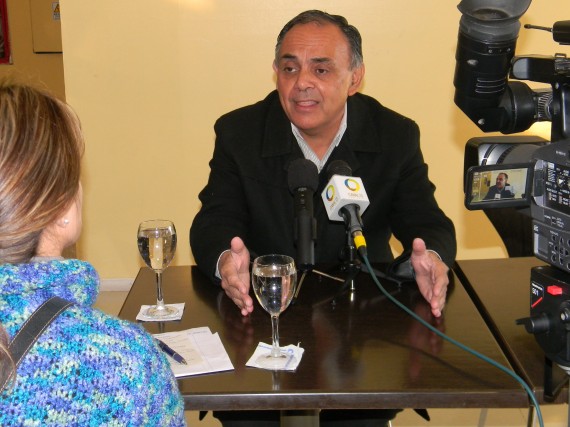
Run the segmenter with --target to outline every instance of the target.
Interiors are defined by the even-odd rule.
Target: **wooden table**
[[[533,257],[522,257],[518,258],[457,261],[455,271],[461,277],[461,281],[468,291],[500,344],[510,359],[511,363],[519,373],[534,390],[539,403],[549,402],[544,398],[544,375],[545,357],[544,352],[535,339],[534,335],[527,333],[524,327],[516,324],[516,320],[530,315],[530,271],[533,266],[545,265],[545,263]],[[565,382],[565,386],[556,397],[554,403],[563,403],[568,402],[567,374],[555,365],[553,371],[553,378],[555,383]]]
[[[512,378],[489,364],[442,340],[404,312],[384,296],[365,272],[357,275],[355,292],[339,292],[341,284],[313,273],[307,276],[297,301],[282,314],[280,321],[281,345],[300,343],[306,351],[296,372],[275,372],[246,367],[245,363],[252,354],[258,342],[271,342],[270,316],[256,303],[253,314],[243,318],[234,304],[195,267],[174,265],[165,271],[163,282],[166,303],[186,302],[185,312],[181,321],[161,323],[144,323],[145,328],[152,333],[173,331],[205,326],[218,333],[235,367],[233,371],[183,378],[178,382],[187,410],[247,410],[266,409],[289,410],[318,409],[505,407],[528,407],[528,399],[522,387]],[[414,283],[398,286],[391,282],[382,282],[387,291],[419,315],[464,344],[509,367],[508,361],[458,279],[453,275],[444,317],[441,322],[435,320]],[[118,316],[133,321],[142,304],[152,304],[155,300],[154,274],[150,269],[142,267]]]

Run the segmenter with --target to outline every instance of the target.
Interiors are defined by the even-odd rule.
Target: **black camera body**
[[[570,62],[564,54],[519,56],[514,55],[520,25],[519,19],[526,11],[532,0],[462,0],[457,7],[462,14],[459,31],[454,81],[456,105],[484,132],[499,132],[506,134],[522,132],[538,121],[551,121],[550,141],[530,136],[480,137],[470,139],[466,145],[464,165],[465,206],[469,209],[482,209],[491,218],[490,211],[498,215],[513,209],[529,219],[527,231],[534,255],[550,265],[531,269],[530,304],[530,317],[516,320],[518,324],[524,325],[529,333],[533,333],[548,358],[570,372]],[[559,21],[551,28],[530,26],[526,27],[550,31],[559,44],[570,44],[570,21]],[[550,87],[543,89],[532,89],[520,80],[548,83]]]
[[[533,333],[537,341],[545,353],[547,358],[568,371],[568,360],[570,360],[570,348],[567,344],[567,338],[570,328],[570,276],[558,269],[551,266],[542,266],[531,269],[531,286],[530,305],[531,317],[516,320],[518,324],[524,325],[528,332]]]
[[[549,360],[556,363],[570,373],[570,157],[570,140],[562,140],[537,148],[533,154],[534,166],[531,210],[533,243],[535,256],[551,265],[532,268],[530,290],[530,317],[517,320],[517,324],[524,325],[527,331],[533,334]],[[548,396],[553,390],[546,390]]]
[[[534,252],[536,257],[570,274],[570,140],[564,140],[547,145],[536,150],[534,154],[535,158],[533,187],[533,202],[531,206],[531,215],[533,222]]]

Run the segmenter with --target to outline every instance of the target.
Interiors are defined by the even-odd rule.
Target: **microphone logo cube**
[[[358,205],[361,213],[369,206],[369,200],[363,185],[362,180],[358,177],[333,175],[321,195],[327,212],[328,218],[331,220],[344,221],[339,212],[341,208],[347,205],[352,204]]]

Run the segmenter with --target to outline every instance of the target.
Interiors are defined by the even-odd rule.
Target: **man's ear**
[[[348,96],[351,96],[355,94],[359,89],[363,79],[365,72],[365,68],[364,64],[363,64],[353,70],[352,73],[352,80],[351,85],[349,88]]]

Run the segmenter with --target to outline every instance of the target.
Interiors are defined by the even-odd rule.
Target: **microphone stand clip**
[[[354,241],[349,227],[346,231],[347,239],[347,243],[341,252],[341,258],[342,262],[341,267],[341,271],[348,273],[343,285],[343,288],[349,287],[351,292],[355,291],[355,278],[361,270],[361,266],[362,264],[358,257],[358,252],[354,244]]]

